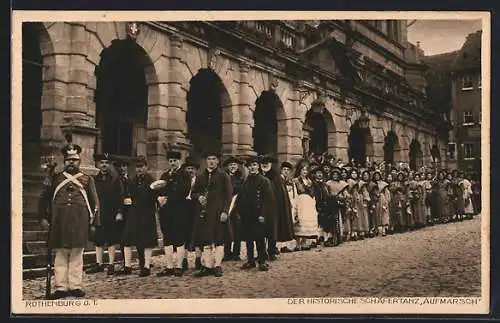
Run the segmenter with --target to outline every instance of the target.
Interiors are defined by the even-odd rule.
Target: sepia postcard
[[[11,305],[13,314],[485,314],[489,312],[490,272],[489,167],[490,139],[490,12],[288,11],[12,11],[12,200]]]

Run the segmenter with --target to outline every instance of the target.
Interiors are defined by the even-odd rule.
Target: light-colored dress
[[[462,186],[464,205],[465,206],[464,211],[465,214],[473,214],[475,213],[472,201],[472,193],[473,195],[472,188],[472,183],[466,179],[465,179],[460,182],[460,186]]]
[[[300,178],[293,179],[297,189],[296,204],[295,202],[298,221],[295,225],[295,236],[305,238],[315,238],[319,235],[318,216],[316,208],[316,204],[313,185],[312,181],[309,179],[304,180]]]
[[[370,228],[369,227],[369,204],[371,200],[370,195],[368,189],[368,183],[361,180],[358,183],[359,190],[359,194],[358,194],[356,203],[358,212],[358,232],[368,232]]]
[[[390,222],[390,215],[389,210],[390,198],[391,198],[389,189],[388,188],[389,184],[384,181],[378,181],[378,188],[380,195],[376,206],[377,222],[377,226],[388,226]]]

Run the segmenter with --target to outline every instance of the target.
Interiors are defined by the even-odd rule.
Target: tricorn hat
[[[70,143],[62,148],[61,149],[62,154],[64,155],[64,159],[80,159],[80,154],[82,150],[82,149],[79,145],[73,144]]]
[[[260,161],[259,157],[257,156],[251,156],[246,159],[246,165],[248,166],[253,163],[259,163]]]
[[[181,153],[177,151],[167,151],[166,156],[167,159],[179,159],[180,161],[181,157]]]
[[[203,154],[204,159],[205,158],[211,157],[215,157],[220,158],[221,157],[221,153],[219,151],[213,150],[209,150],[207,151]]]
[[[94,155],[94,159],[95,161],[108,160],[108,161],[112,159],[111,158],[110,154],[106,153],[99,153],[101,154],[96,154]]]

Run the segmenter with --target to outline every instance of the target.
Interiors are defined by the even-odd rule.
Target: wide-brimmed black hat
[[[240,164],[242,163],[241,160],[233,156],[231,156],[226,160],[224,161],[223,165],[224,167],[232,163]]]
[[[338,173],[338,175],[340,175],[342,170],[340,169],[342,168],[336,167],[329,167],[331,168],[330,172],[331,174]]]
[[[200,165],[199,164],[195,159],[191,157],[187,157],[183,165],[183,167],[193,167],[197,169],[199,169]]]
[[[260,160],[258,156],[251,156],[246,159],[246,165],[248,166],[253,163],[260,163]]]
[[[260,156],[260,162],[263,163],[273,163],[277,162],[277,158],[269,154],[264,154],[266,155]]]
[[[286,168],[293,169],[293,165],[289,162],[286,161],[282,163],[281,164],[280,168]]]
[[[168,151],[166,154],[166,158],[169,159],[179,159],[180,161],[181,157],[181,153],[177,151]]]
[[[211,156],[219,158],[221,157],[221,153],[219,151],[213,150],[210,150],[206,151],[203,155],[204,158],[213,157]]]

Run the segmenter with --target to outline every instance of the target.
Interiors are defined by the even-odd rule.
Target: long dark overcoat
[[[160,179],[167,182],[166,186],[157,192],[161,196],[167,196],[167,203],[159,209],[159,214],[161,230],[163,234],[163,239],[166,246],[171,245],[180,246],[185,244],[188,236],[190,220],[187,213],[187,205],[186,198],[189,193],[191,185],[191,181],[188,174],[181,168],[170,173],[168,172],[163,173]]]
[[[294,239],[294,230],[291,205],[289,195],[284,181],[280,175],[272,169],[264,175],[270,180],[272,189],[275,207],[274,212],[271,216],[268,231],[269,229],[269,236],[280,242],[285,242]]]
[[[209,183],[209,177],[208,170],[203,171],[196,179],[191,195],[196,204],[194,232],[194,242],[196,246],[205,246],[214,244],[217,246],[223,245],[225,241],[232,241],[232,232],[229,221],[221,222],[221,215],[223,212],[228,213],[232,197],[232,187],[230,179],[226,172],[217,168],[211,172]],[[207,203],[205,207],[202,207],[199,201],[199,195],[205,195],[207,198]]]
[[[114,176],[110,173],[105,174],[99,173],[93,177],[100,203],[100,213],[101,225],[96,228],[96,231],[91,240],[98,246],[121,244],[122,232],[120,226],[121,222],[116,220],[117,214],[121,212],[122,206],[121,186],[119,178]]]
[[[253,241],[267,236],[269,226],[267,222],[269,219],[273,219],[272,213],[275,209],[271,183],[266,177],[260,174],[249,174],[245,180],[236,199],[236,207],[241,217],[242,229],[242,240]],[[264,217],[264,223],[260,223],[257,219],[261,216]]]
[[[156,216],[155,218],[157,192],[149,187],[154,180],[151,175],[146,174],[142,176],[137,176],[130,181],[129,191],[131,196],[132,202],[125,226],[122,245],[127,246],[135,246],[139,248],[153,248],[157,246],[158,240],[156,226]]]

